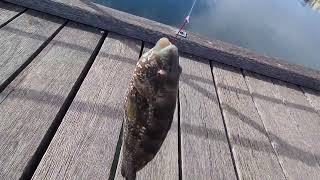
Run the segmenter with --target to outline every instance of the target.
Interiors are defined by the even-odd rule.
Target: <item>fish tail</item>
[[[125,177],[126,180],[136,180],[136,173],[133,167],[133,165],[131,161],[127,161],[127,163],[123,163],[121,167],[121,173],[123,177]]]
[[[136,180],[136,177],[127,178],[126,176],[125,180]]]

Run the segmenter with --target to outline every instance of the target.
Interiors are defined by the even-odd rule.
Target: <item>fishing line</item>
[[[183,22],[180,27],[179,31],[176,33],[175,38],[176,40],[178,36],[182,31],[183,29],[186,25],[187,24],[190,22],[190,17],[195,5],[197,1],[198,0],[194,0],[190,10],[188,14],[185,18]]]
[[[191,14],[195,5],[197,0],[194,0],[193,4],[188,14],[188,16],[189,18]]]

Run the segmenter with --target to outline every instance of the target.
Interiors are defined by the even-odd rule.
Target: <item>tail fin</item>
[[[132,163],[126,162],[128,163],[122,163],[121,169],[121,173],[123,177],[125,177],[126,180],[136,180],[136,173],[133,167]]]
[[[129,180],[136,180],[136,177],[128,178],[127,177],[124,179]]]

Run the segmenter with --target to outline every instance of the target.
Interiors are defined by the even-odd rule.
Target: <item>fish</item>
[[[152,49],[142,55],[137,63],[130,82],[124,105],[124,121],[122,143],[122,152],[121,175],[127,180],[136,180],[136,173],[144,167],[155,157],[163,143],[171,126],[176,106],[179,80],[182,69],[179,63],[179,57],[178,48],[166,38],[161,38]]]

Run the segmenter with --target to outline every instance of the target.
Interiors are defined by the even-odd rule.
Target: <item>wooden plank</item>
[[[181,134],[181,143],[182,179],[186,180],[203,179],[209,180],[222,179],[237,179],[226,135],[221,112],[219,106],[212,78],[211,70],[207,61],[206,63],[196,62],[198,58],[188,57],[182,57],[180,63],[184,72],[181,77],[179,94],[180,98],[180,112]]]
[[[105,41],[88,74],[77,94],[46,153],[34,174],[33,179],[108,179],[110,175],[110,171],[114,157],[123,119],[123,112],[122,108],[125,95],[135,64],[138,59],[142,42],[113,34],[109,34]],[[123,59],[132,62],[132,64],[124,63]]]
[[[265,129],[262,121],[256,109],[251,96],[241,72],[239,69],[234,68],[220,64],[214,63],[212,69],[224,117],[235,156],[237,167],[239,173],[240,179],[272,179],[285,180],[286,178],[284,175],[275,152],[269,140],[269,136]]]
[[[2,28],[0,30],[0,92],[8,85],[13,78],[17,75],[17,71],[22,67],[30,62],[38,52],[45,45],[47,40],[61,27],[65,20],[46,14],[37,12],[35,11],[29,10]]]
[[[173,39],[177,29],[170,26],[122,12],[95,3],[91,0],[30,0],[4,0],[6,1],[32,8],[45,12],[86,24],[142,40],[147,42],[154,43],[160,38],[165,36]],[[301,66],[288,63],[284,61],[255,53],[247,49],[216,40],[208,39],[188,31],[188,38],[181,38],[177,43],[179,50],[190,54],[244,69],[292,83],[308,87],[314,89],[320,90],[320,72],[312,69]]]
[[[25,8],[8,3],[7,3],[0,1],[0,27],[4,26],[3,25],[23,11],[25,10]]]
[[[314,156],[317,162],[316,166],[318,166],[318,172],[320,176],[320,131],[319,132],[320,126],[320,116],[314,108],[312,107],[307,98],[300,88],[292,84],[290,84],[276,80],[274,80],[274,84],[276,84],[279,88],[279,93],[283,102],[286,106],[289,113],[294,121],[296,121],[297,125],[306,145],[310,149],[309,151],[314,154]]]
[[[312,107],[320,114],[320,92],[318,91],[317,91],[310,89],[306,88],[302,88],[304,93],[305,93],[306,96]]]
[[[38,147],[43,149],[42,143],[47,141],[47,131],[49,127],[54,126],[59,117],[58,112],[63,111],[61,109],[72,88],[87,62],[101,37],[98,30],[74,23],[69,23],[39,55],[30,66],[28,74],[22,73],[23,77],[18,76],[14,83],[16,85],[0,104],[0,179],[16,179],[20,178],[28,163],[32,165],[34,160],[41,158],[34,155]],[[68,45],[61,46],[62,42]],[[33,172],[24,172],[28,174]]]
[[[137,173],[137,180],[147,180],[151,179],[155,180],[170,179],[179,179],[178,155],[178,116],[177,105],[172,125],[165,140],[162,145],[161,148],[153,160],[147,164],[148,165]],[[121,169],[121,158],[122,154],[121,152],[115,179],[120,180],[124,179],[120,173]],[[152,44],[145,44],[143,50],[143,54],[152,48]]]
[[[272,144],[279,158],[280,163],[286,175],[287,179],[320,179],[319,163],[317,159],[319,159],[319,152],[312,143],[318,144],[318,140],[314,139],[319,137],[319,132],[315,132],[315,126],[318,128],[319,120],[314,114],[314,112],[305,111],[302,107],[306,105],[306,99],[298,98],[298,96],[302,97],[301,93],[293,89],[289,89],[278,84],[274,84],[272,80],[253,73],[245,72],[246,77],[245,78],[259,113],[271,138]],[[303,100],[303,106],[297,101]],[[305,127],[309,127],[311,132],[309,133]]]

